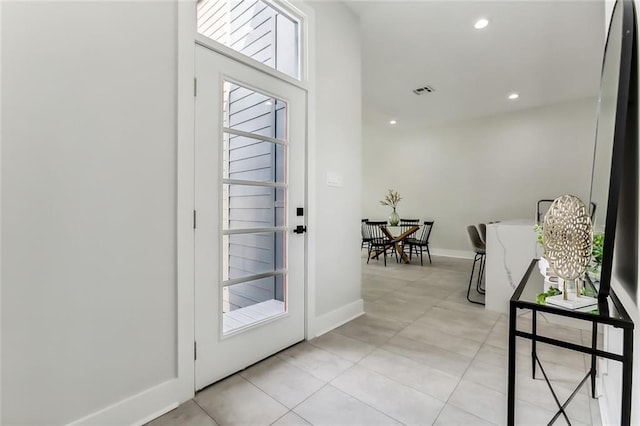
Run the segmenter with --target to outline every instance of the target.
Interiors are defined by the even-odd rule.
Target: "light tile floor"
[[[230,425],[504,425],[506,418],[507,341],[508,322],[506,316],[486,311],[481,306],[469,304],[465,298],[471,262],[467,260],[433,256],[433,265],[401,265],[390,262],[385,269],[381,261],[368,264],[362,258],[362,291],[366,314],[318,338],[294,346],[199,392],[194,399],[150,423],[150,426],[181,425],[191,426]],[[530,374],[529,342],[518,340],[517,425],[545,425],[554,414],[555,403],[543,379],[532,380]],[[586,372],[587,360],[583,355],[540,344],[539,352],[561,398],[566,398]],[[567,409],[572,425],[601,425],[597,400],[591,399],[586,385]],[[545,324],[543,318],[538,325],[541,332],[589,345],[590,334],[555,325]],[[526,318],[520,318],[522,329],[527,327]],[[567,424],[561,417],[555,424]]]

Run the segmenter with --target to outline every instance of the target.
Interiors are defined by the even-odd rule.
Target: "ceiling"
[[[370,119],[389,125],[389,120],[396,119],[399,125],[406,128],[452,122],[596,96],[598,91],[604,40],[604,1],[587,0],[571,1],[521,1],[456,1],[360,1],[346,0],[346,4],[360,18],[362,39],[362,84],[364,108]],[[427,85],[432,86],[435,91],[417,97],[412,90]],[[475,20],[486,17],[490,23],[483,31],[474,29]],[[519,92],[520,98],[511,102],[506,96],[512,92]]]

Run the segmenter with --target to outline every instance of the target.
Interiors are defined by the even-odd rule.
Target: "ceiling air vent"
[[[417,95],[422,95],[426,93],[430,93],[435,91],[435,89],[433,87],[429,86],[423,86],[425,87],[420,87],[416,89],[413,90],[413,93]]]

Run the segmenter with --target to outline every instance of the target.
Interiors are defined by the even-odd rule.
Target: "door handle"
[[[307,230],[306,226],[300,225],[298,225],[293,231],[294,233],[299,234],[305,233]]]

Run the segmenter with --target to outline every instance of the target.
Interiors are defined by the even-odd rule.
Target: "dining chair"
[[[367,221],[366,224],[368,234],[371,238],[368,246],[367,263],[368,264],[372,254],[377,251],[376,259],[380,257],[378,256],[383,255],[385,268],[386,266],[387,250],[394,248],[394,244],[392,240],[388,238],[386,234],[382,231],[382,227],[386,226],[387,222],[385,221]],[[396,254],[396,261],[398,262],[397,252]]]
[[[541,224],[548,209],[550,207],[554,200],[552,199],[541,199],[537,201],[536,206],[536,224]]]
[[[400,234],[402,234],[414,226],[419,226],[420,224],[420,220],[418,219],[403,219],[401,218],[399,223],[400,229]],[[406,248],[409,246],[406,244],[406,240],[403,240],[401,244],[402,250],[404,252],[406,252]],[[416,234],[412,234],[412,236],[414,235]]]
[[[403,219],[401,218],[399,223],[400,229],[401,227],[400,232],[403,233],[413,226],[419,226],[420,222],[420,219]]]
[[[430,235],[435,221],[424,221],[424,222],[420,236],[417,238],[407,238],[406,243],[409,248],[409,256],[411,260],[414,247],[416,252],[416,255],[420,254],[421,264],[423,267],[423,251],[426,249],[428,256],[430,265],[432,263],[430,255],[429,246],[429,241]]]
[[[482,242],[486,245],[486,233],[487,227],[486,229],[486,224],[482,223],[481,223],[477,225],[477,226],[479,233],[480,238]]]
[[[469,225],[467,228],[468,237],[475,254],[474,258],[468,286],[467,297],[466,295],[468,301],[475,304],[485,305],[485,303],[474,300],[470,298],[470,291],[473,280],[476,263],[480,263],[478,270],[478,274],[476,284],[476,291],[480,294],[484,294],[484,290],[481,288],[481,284],[484,272],[484,268],[486,256],[486,248],[485,244],[481,239],[477,228],[473,225]]]
[[[553,202],[555,200],[549,199],[542,199],[537,201],[536,206],[536,224],[540,224],[544,221],[544,217],[547,211]],[[592,220],[593,221],[595,217],[595,214],[597,206],[595,202],[590,202],[589,207],[589,213]]]
[[[369,221],[368,217],[367,218],[361,219],[361,235],[362,239],[361,244],[361,251],[362,249],[363,248],[368,247],[371,238],[368,234],[368,229],[365,223]]]

